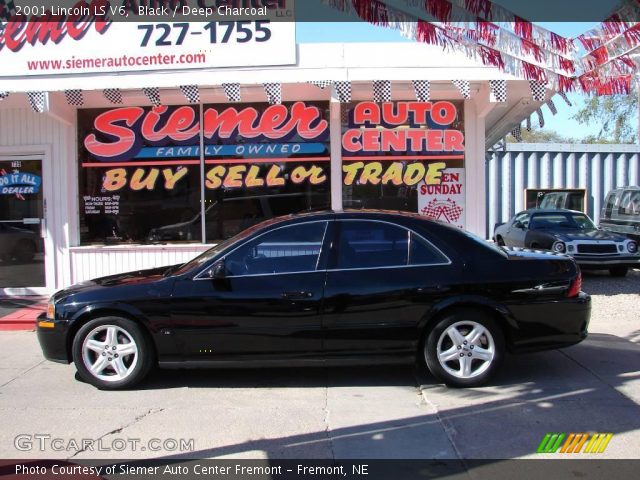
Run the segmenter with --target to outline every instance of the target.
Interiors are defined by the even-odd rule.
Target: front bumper
[[[577,344],[587,337],[591,311],[591,297],[582,291],[577,297],[560,299],[555,301],[525,302],[509,305],[509,309],[515,322],[515,326],[509,330],[509,350],[513,353],[521,353],[561,348]]]
[[[42,313],[37,319],[37,324],[42,321],[55,323],[53,328],[43,328],[38,326],[36,330],[38,340],[42,349],[44,357],[48,360],[60,363],[68,364],[72,361],[69,356],[67,341],[67,322],[56,320],[50,320],[46,318],[46,313]]]
[[[572,256],[578,265],[582,267],[587,267],[593,269],[601,268],[604,269],[617,266],[621,266],[633,268],[640,268],[640,256],[636,255],[621,255],[617,254],[607,255],[586,255],[576,254]]]

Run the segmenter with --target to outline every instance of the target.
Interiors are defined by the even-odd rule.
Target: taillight
[[[577,276],[576,277],[572,282],[567,292],[567,297],[571,298],[579,295],[581,291],[582,283],[582,276],[581,271],[579,271]]]

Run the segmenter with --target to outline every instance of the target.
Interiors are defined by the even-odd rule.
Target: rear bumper
[[[44,357],[48,360],[60,363],[69,364],[71,360],[69,358],[66,340],[67,322],[54,321],[54,328],[43,328],[38,326],[36,330],[39,343],[43,352]],[[37,322],[44,321],[51,321],[46,319],[46,312],[38,317]]]
[[[561,348],[577,344],[587,337],[591,311],[591,297],[583,291],[578,297],[559,300],[551,302],[520,303],[516,305],[509,305],[515,324],[509,332],[508,347],[511,353],[521,353]]]

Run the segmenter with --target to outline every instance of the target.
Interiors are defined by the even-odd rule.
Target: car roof
[[[519,213],[528,213],[532,214],[537,213],[559,213],[557,212],[566,213],[578,213],[586,215],[584,212],[575,210],[565,209],[551,209],[553,208],[545,209],[537,209],[533,208],[531,209],[525,210]]]
[[[337,219],[362,219],[392,221],[417,221],[427,222],[436,225],[447,225],[442,222],[428,218],[417,213],[396,211],[371,209],[348,209],[344,210],[323,210],[304,212],[277,217],[271,219],[261,223],[260,226],[269,226],[277,224],[296,223],[301,220],[315,221]]]

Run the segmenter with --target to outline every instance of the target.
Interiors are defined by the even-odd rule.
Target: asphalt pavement
[[[435,383],[432,378],[409,367],[331,368],[239,370],[157,371],[137,390],[107,393],[75,380],[75,368],[44,361],[33,332],[0,332],[0,458],[48,458],[71,459],[117,458],[170,458],[349,459],[378,458],[475,459],[539,458],[551,456],[534,453],[547,432],[609,432],[614,434],[606,450],[598,458],[640,458],[640,277],[638,270],[621,280],[594,273],[585,277],[584,289],[594,296],[590,338],[581,344],[564,350],[509,357],[491,386],[474,389],[450,389]]]

